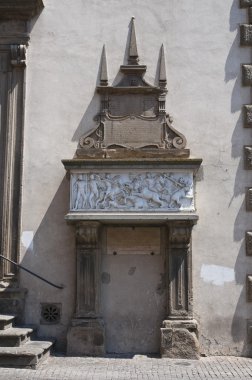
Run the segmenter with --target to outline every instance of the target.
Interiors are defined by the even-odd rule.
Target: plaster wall
[[[250,141],[251,131],[242,127],[241,107],[250,101],[249,88],[241,88],[240,65],[251,61],[250,49],[239,48],[238,24],[246,22],[246,11],[240,9],[238,0],[212,1],[184,0],[140,0],[136,1],[130,0],[76,0],[70,4],[68,0],[44,0],[45,7],[40,16],[30,23],[31,41],[28,51],[26,78],[26,105],[24,147],[24,166],[22,208],[21,254],[22,264],[55,282],[64,284],[64,290],[57,290],[21,272],[21,284],[29,289],[26,306],[26,322],[40,324],[40,302],[62,303],[62,317],[59,325],[40,325],[39,330],[40,335],[55,336],[58,340],[58,347],[64,349],[66,332],[74,310],[75,278],[74,228],[65,224],[64,217],[69,207],[69,185],[60,159],[73,157],[79,137],[93,126],[93,115],[97,112],[99,101],[94,91],[96,85],[102,46],[106,43],[109,77],[111,83],[117,75],[119,67],[123,62],[130,18],[135,15],[140,62],[148,65],[146,80],[154,83],[160,46],[164,42],[168,82],[167,111],[174,117],[174,126],[186,136],[192,156],[202,157],[204,161],[198,176],[196,202],[200,219],[193,232],[193,272],[195,317],[200,323],[201,352],[208,354],[248,355],[250,348],[246,342],[246,319],[251,317],[252,306],[245,301],[245,280],[252,267],[251,258],[245,257],[244,232],[251,228],[251,214],[245,211],[244,196],[246,187],[251,185],[251,173],[243,169],[243,145]]]

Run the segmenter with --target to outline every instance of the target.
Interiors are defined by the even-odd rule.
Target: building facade
[[[251,356],[252,295],[251,228],[251,83],[251,0],[234,0],[203,2],[192,0],[170,1],[87,1],[45,0],[41,1],[24,0],[0,3],[2,13],[0,26],[1,84],[1,148],[0,152],[1,188],[1,254],[59,286],[54,287],[2,260],[1,274],[2,280],[1,297],[4,310],[18,313],[21,322],[38,325],[40,336],[54,336],[57,340],[57,348],[74,354],[135,353],[160,353],[164,356],[235,355]],[[115,194],[124,185],[124,197]],[[184,352],[184,340],[192,351]],[[106,112],[118,118],[106,118]],[[180,188],[185,195],[175,195]],[[142,195],[152,187],[152,193]],[[101,124],[104,129],[99,136]]]

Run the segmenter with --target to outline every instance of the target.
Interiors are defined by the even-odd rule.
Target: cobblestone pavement
[[[230,379],[235,380],[240,379],[245,380],[252,379],[252,359],[247,358],[227,357],[217,357],[203,358],[198,361],[187,360],[148,358],[137,354],[133,359],[111,358],[85,358],[56,356],[48,358],[41,364],[37,370],[0,368],[0,380],[14,380],[18,379],[27,380],[34,379],[53,380],[106,380],[115,379],[119,380],[136,379],[157,380],[161,379],[170,380],[176,379],[183,380],[204,380],[221,379],[225,380]]]

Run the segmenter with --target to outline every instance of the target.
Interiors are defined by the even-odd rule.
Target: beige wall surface
[[[151,84],[155,81],[160,45],[164,42],[168,83],[167,110],[174,118],[174,126],[186,136],[192,156],[203,158],[203,164],[198,176],[196,200],[199,221],[193,232],[193,264],[194,308],[195,318],[199,321],[201,352],[208,354],[249,354],[246,342],[246,319],[251,317],[252,307],[246,302],[245,289],[246,273],[252,271],[252,259],[245,256],[244,235],[252,226],[250,213],[245,211],[244,199],[246,186],[251,186],[251,172],[243,170],[243,144],[250,144],[251,131],[242,126],[241,106],[250,102],[249,88],[241,88],[241,63],[251,63],[250,49],[239,47],[239,23],[246,23],[246,10],[239,9],[239,0],[212,1],[185,0],[120,0],[44,0],[45,7],[40,16],[30,24],[31,38],[28,53],[26,75],[26,101],[24,147],[24,166],[22,206],[21,258],[23,264],[48,279],[65,286],[64,290],[57,290],[25,274],[21,273],[21,284],[29,289],[26,305],[26,322],[40,324],[40,302],[62,303],[62,316],[60,325],[40,325],[39,334],[58,337],[58,347],[64,349],[66,332],[74,310],[75,268],[74,228],[66,224],[64,217],[69,207],[69,183],[60,159],[73,157],[79,137],[94,126],[93,117],[99,109],[99,97],[94,94],[103,44],[106,44],[108,64],[109,82],[113,82],[124,59],[130,16],[135,16],[140,63],[146,64],[148,68],[146,78]]]

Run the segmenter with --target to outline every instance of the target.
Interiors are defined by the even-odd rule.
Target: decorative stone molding
[[[44,5],[42,0],[0,0],[0,21],[3,20],[24,20],[26,21],[37,15],[43,9]]]

